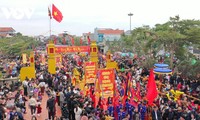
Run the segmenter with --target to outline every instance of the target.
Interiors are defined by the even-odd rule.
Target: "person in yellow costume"
[[[108,115],[108,113],[106,113],[105,116],[105,120],[114,120],[114,117]]]
[[[89,93],[89,87],[86,83],[84,87],[84,96],[87,96]]]
[[[174,88],[175,89],[171,89],[169,92],[169,93],[166,94],[169,100],[172,100],[173,97],[174,101],[177,101],[179,99],[180,95],[184,94],[184,92],[179,91]]]
[[[76,81],[72,81],[76,83],[73,83],[74,86],[79,83],[80,78],[80,74],[77,68],[74,68],[73,73],[73,77],[77,78],[74,80]]]

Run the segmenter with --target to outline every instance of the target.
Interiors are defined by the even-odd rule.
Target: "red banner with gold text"
[[[85,62],[85,67],[84,65],[85,71],[85,79],[86,83],[95,83],[96,77],[96,73],[97,69],[96,71],[97,67],[95,62]]]
[[[55,53],[66,53],[70,52],[68,53],[81,52],[89,52],[90,51],[90,47],[88,46],[68,46],[56,45],[55,48]]]
[[[56,62],[56,66],[58,67],[62,67],[62,57],[59,53],[58,56],[57,54],[55,58]]]
[[[99,78],[99,83],[101,87],[102,97],[104,98],[113,97],[114,85],[115,78],[114,74],[114,70],[112,69],[101,69],[103,70],[99,70],[99,76],[98,74]]]

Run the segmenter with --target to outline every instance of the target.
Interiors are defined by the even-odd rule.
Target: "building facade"
[[[106,41],[117,41],[121,39],[121,35],[124,34],[124,30],[114,29],[116,30],[109,28],[95,28],[94,31],[94,38],[97,42],[99,49],[99,51],[103,52],[101,53],[106,53],[108,49],[108,46],[106,45]]]
[[[0,27],[0,35],[1,39],[3,37],[13,37],[14,36],[16,31],[11,27]]]
[[[94,33],[94,38],[99,44],[99,42],[103,42],[104,40],[107,41],[111,41],[120,40],[121,38],[121,36],[124,32],[124,30],[114,29],[116,30],[109,28],[95,28]]]
[[[107,28],[95,28],[94,31],[94,33],[83,33],[83,35],[82,36],[84,41],[87,41],[89,35],[90,40],[94,40],[96,41],[100,52],[105,53],[107,52],[108,48],[107,44],[106,46],[106,41],[117,41],[121,39],[121,35],[124,34],[124,30],[115,29]]]

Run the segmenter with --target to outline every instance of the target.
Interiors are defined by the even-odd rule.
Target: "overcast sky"
[[[49,19],[47,9],[50,4],[54,3],[57,8],[62,12],[63,16],[63,22],[59,23],[52,19],[52,28],[53,34],[57,34],[67,30],[71,34],[77,35],[81,35],[82,33],[93,32],[95,27],[102,28],[110,28],[117,29],[129,30],[129,18],[127,14],[131,12],[135,15],[132,16],[132,28],[138,27],[144,25],[148,25],[153,26],[157,23],[163,23],[169,20],[169,17],[172,16],[179,15],[181,19],[200,19],[200,0],[0,0],[0,26],[7,27],[12,27],[18,32],[20,32],[26,35],[48,35],[49,27]]]

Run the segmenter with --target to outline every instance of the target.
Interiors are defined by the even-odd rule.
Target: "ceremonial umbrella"
[[[154,67],[159,68],[166,68],[170,65],[166,64],[160,64],[156,63],[158,64],[154,64]]]
[[[122,53],[121,56],[121,57],[125,57],[126,55],[126,53]]]
[[[154,71],[154,73],[159,74],[172,74],[172,70],[171,70],[167,68],[155,68]]]
[[[129,57],[132,58],[134,57],[134,54],[129,52]]]

